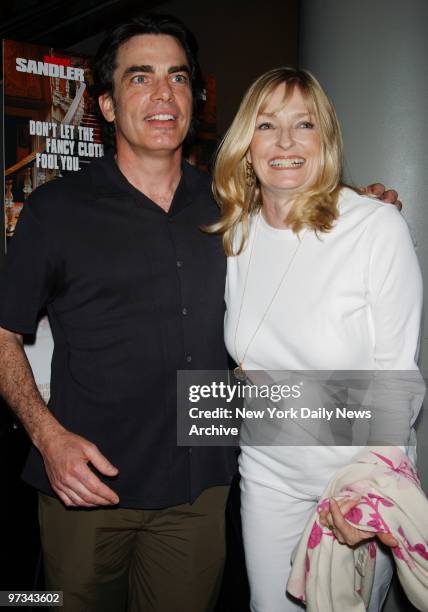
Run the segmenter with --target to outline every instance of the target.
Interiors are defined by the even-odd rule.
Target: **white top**
[[[422,300],[422,280],[419,266],[406,222],[394,206],[383,204],[371,198],[360,196],[348,188],[343,188],[339,198],[340,216],[330,233],[300,232],[301,244],[279,290],[260,328],[248,347],[249,342],[266,311],[300,239],[290,230],[272,228],[262,217],[252,219],[249,242],[246,249],[239,256],[229,257],[225,296],[227,311],[225,319],[225,341],[229,352],[236,362],[240,363],[246,350],[244,364],[245,370],[327,370],[332,369],[351,370],[374,369],[416,370]],[[253,252],[235,345],[235,336],[253,240]]]

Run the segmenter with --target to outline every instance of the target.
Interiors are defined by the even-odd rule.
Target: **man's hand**
[[[398,194],[395,190],[391,189],[386,189],[385,185],[379,183],[375,183],[362,188],[361,187],[361,191],[369,195],[374,196],[380,200],[385,203],[392,204],[399,210],[403,209],[402,208],[402,202],[398,198]]]
[[[387,533],[376,533],[362,530],[355,527],[346,520],[345,515],[360,502],[360,499],[345,499],[338,502],[332,497],[330,500],[330,511],[326,509],[321,511],[319,515],[319,520],[322,525],[332,530],[340,543],[354,546],[375,536],[386,545],[392,547],[398,546],[398,543],[392,535]]]
[[[114,505],[120,502],[117,494],[101,481],[88,466],[88,462],[103,475],[116,476],[118,471],[101,453],[94,444],[85,439],[66,430],[48,409],[40,394],[23,348],[22,336],[0,327],[0,392],[23,424],[33,443],[43,456],[48,477],[53,489],[66,506],[79,506],[88,507]]]
[[[117,494],[100,480],[93,472],[87,464],[91,463],[101,474],[111,477],[117,475],[118,471],[102,454],[95,445],[84,438],[67,431],[62,427],[58,430],[51,431],[38,446],[43,457],[48,477],[52,487],[55,492],[66,506],[92,507],[118,504],[119,500]]]

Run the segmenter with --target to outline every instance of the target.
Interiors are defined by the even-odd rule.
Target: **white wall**
[[[425,303],[428,304],[428,215],[425,208],[428,197],[428,2],[424,0],[316,0],[301,0],[300,66],[313,71],[332,98],[339,115],[344,134],[347,178],[360,186],[378,180],[398,190],[404,203],[403,213],[409,224],[415,239],[425,281]],[[428,489],[428,415],[424,415],[418,424],[418,464],[426,492]],[[428,307],[426,307],[421,352],[421,368],[426,378],[428,373]],[[411,609],[410,604],[398,604],[393,597],[389,597],[385,612]]]

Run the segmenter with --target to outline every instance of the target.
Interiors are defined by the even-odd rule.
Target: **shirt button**
[[[191,363],[192,360],[192,356],[191,355],[187,355],[186,357],[186,361],[187,363]]]
[[[188,311],[186,307],[183,307],[182,309],[182,313],[185,317],[188,313]]]
[[[177,268],[181,268],[183,266],[183,262],[181,260],[177,260],[176,262]]]

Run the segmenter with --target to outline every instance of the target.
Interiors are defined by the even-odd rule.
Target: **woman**
[[[421,276],[407,226],[394,207],[384,206],[341,184],[342,162],[341,136],[334,109],[317,81],[307,72],[284,68],[270,71],[258,79],[248,91],[234,121],[221,146],[214,171],[214,192],[221,206],[222,218],[211,230],[221,233],[228,258],[225,334],[227,348],[238,365],[238,377],[255,370],[415,370],[422,300]],[[259,612],[286,612],[302,608],[285,595],[291,553],[326,484],[338,469],[346,465],[359,450],[351,446],[243,446],[240,457],[242,517],[246,561],[251,590],[251,610]],[[370,611],[380,610],[390,581],[391,568],[387,554],[378,557]],[[334,506],[333,515],[324,518],[337,527],[336,536],[352,544],[369,536],[339,526],[340,508]],[[417,415],[403,414],[407,422]],[[385,544],[395,544],[386,537]]]

